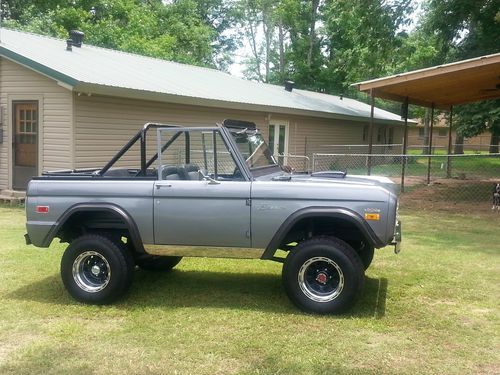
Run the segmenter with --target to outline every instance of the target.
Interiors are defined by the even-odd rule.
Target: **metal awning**
[[[357,83],[352,85],[360,90],[376,97],[403,102],[408,98],[408,103],[429,107],[433,106],[442,109],[450,109],[450,106],[484,100],[500,98],[500,53],[499,53],[428,68]]]
[[[430,154],[432,149],[434,114],[436,108],[450,111],[448,137],[448,155],[451,154],[452,142],[452,120],[453,106],[463,104],[485,100],[500,98],[500,53],[499,53],[428,68],[353,84],[359,90],[370,95],[372,114],[369,130],[369,154],[372,154],[373,134],[373,113],[375,97],[397,101],[403,103],[402,113],[405,120],[405,128],[403,142],[403,156],[407,151],[408,127],[408,104],[414,104],[431,108],[431,119],[428,149]],[[401,191],[404,191],[404,179],[406,164],[406,157],[402,157]],[[427,182],[430,183],[431,158],[428,157]],[[447,167],[447,176],[451,176],[450,167],[450,158],[448,158]],[[371,171],[371,157],[368,157],[368,175]]]

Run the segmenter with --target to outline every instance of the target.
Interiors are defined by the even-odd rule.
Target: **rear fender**
[[[89,212],[93,211],[98,212],[107,212],[116,215],[122,219],[130,235],[130,239],[136,251],[140,253],[145,253],[139,230],[135,222],[127,211],[117,205],[109,203],[101,203],[97,202],[95,203],[76,204],[63,213],[48,233],[43,242],[42,247],[49,247],[52,240],[56,237],[63,226],[74,214],[82,212]]]

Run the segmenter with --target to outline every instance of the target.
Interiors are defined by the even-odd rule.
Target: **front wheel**
[[[364,267],[358,255],[353,248],[344,242],[332,237],[318,237],[303,242],[296,246],[286,259],[283,268],[282,277],[286,293],[292,302],[304,311],[324,314],[329,313],[336,314],[344,312],[350,308],[357,300],[362,290],[364,283]]]
[[[81,302],[95,304],[106,304],[112,302],[124,294],[129,288],[132,282],[134,267],[132,256],[126,249],[104,236],[93,234],[80,236],[70,244],[63,255],[61,262],[61,275],[63,283],[72,297]]]

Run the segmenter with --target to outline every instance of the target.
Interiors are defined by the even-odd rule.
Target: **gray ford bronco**
[[[169,271],[185,257],[259,258],[283,263],[282,278],[285,290],[291,301],[304,311],[319,313],[340,313],[351,307],[362,291],[365,271],[371,263],[375,249],[391,244],[398,253],[401,240],[400,222],[397,218],[398,200],[394,184],[388,178],[368,176],[350,176],[343,172],[331,171],[308,174],[291,173],[290,168],[280,166],[253,123],[226,119],[222,124],[214,127],[184,127],[147,123],[103,168],[46,172],[29,183],[26,202],[27,226],[26,243],[48,248],[56,237],[69,244],[61,260],[61,276],[66,289],[76,300],[96,304],[110,303],[125,293],[130,287],[136,266],[146,270]]]

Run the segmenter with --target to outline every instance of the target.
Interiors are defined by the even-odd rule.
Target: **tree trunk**
[[[457,134],[456,137],[454,150],[454,154],[464,154],[464,146],[463,148],[464,137],[460,135]]]
[[[285,66],[284,47],[284,37],[283,26],[280,24],[278,27],[279,48],[279,69],[281,82],[285,80],[285,69],[284,64]]]
[[[248,33],[250,37],[250,43],[251,49],[255,59],[256,65],[256,72],[259,78],[259,81],[263,82],[263,79],[260,67],[261,66],[261,62],[258,50],[256,38],[256,25],[254,29],[253,20],[248,21]]]
[[[266,49],[265,58],[265,82],[267,83],[269,82],[270,70],[270,59],[271,47],[272,27],[270,27],[269,16],[266,12],[268,11],[264,10],[263,15],[263,31],[265,38],[265,51]]]
[[[489,149],[489,153],[498,153],[499,151],[499,149],[500,135],[492,133],[490,143]]]
[[[319,4],[319,0],[312,0],[311,21],[310,27],[309,44],[309,49],[307,59],[307,63],[309,67],[311,66],[312,62],[312,58],[313,50],[315,39],[315,27],[317,15],[317,12]]]

